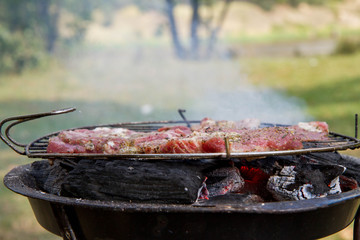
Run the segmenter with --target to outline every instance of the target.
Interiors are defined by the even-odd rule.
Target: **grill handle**
[[[33,114],[29,115],[25,115],[7,118],[1,121],[0,124],[0,137],[5,144],[6,144],[12,149],[19,154],[24,155],[26,155],[25,147],[27,146],[26,144],[22,144],[13,139],[10,135],[10,129],[16,125],[21,123],[40,118],[49,116],[62,114],[72,112],[76,110],[76,108],[65,108],[67,109],[54,110],[50,112]],[[3,128],[6,123],[10,124],[6,127],[4,131],[3,132]]]

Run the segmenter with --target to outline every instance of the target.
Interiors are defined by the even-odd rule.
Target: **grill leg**
[[[353,236],[353,240],[360,240],[360,210],[358,210],[355,217],[354,223]]]
[[[80,228],[77,226],[76,222],[76,218],[72,212],[74,212],[70,209],[66,209],[66,207],[55,204],[51,204],[53,212],[56,218],[62,236],[64,240],[77,240],[84,239],[81,232]]]

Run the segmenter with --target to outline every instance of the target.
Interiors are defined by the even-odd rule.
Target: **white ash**
[[[331,181],[330,185],[329,188],[330,186],[330,191],[327,193],[331,195],[332,194],[336,194],[341,193],[340,181],[339,176],[337,177]]]
[[[341,193],[339,178],[339,176],[334,176],[334,179],[332,179],[327,189],[320,192],[315,189],[317,187],[309,183],[304,183],[300,184],[296,181],[300,181],[297,177],[298,172],[295,170],[295,166],[285,166],[275,175],[270,177],[267,184],[267,188],[272,194],[274,198],[281,201],[284,200],[302,200],[315,198],[319,197],[323,197],[332,194],[336,194]]]

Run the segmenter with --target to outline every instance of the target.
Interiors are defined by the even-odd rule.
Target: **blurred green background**
[[[0,119],[14,116],[48,111],[68,107],[76,107],[77,111],[69,114],[37,120],[17,126],[11,133],[14,138],[25,143],[51,132],[74,127],[130,121],[169,120],[181,119],[176,109],[185,108],[187,118],[192,120],[210,117],[217,119],[238,119],[255,117],[264,122],[293,123],[306,120],[328,121],[331,131],[354,136],[354,114],[360,111],[360,0],[313,0],[303,1],[297,0],[239,1],[191,0],[187,1],[163,0],[150,1],[140,0],[63,0],[2,0],[0,4]],[[59,239],[39,226],[26,199],[8,190],[0,184],[0,239]],[[1,142],[0,147],[0,178],[17,165],[30,163],[32,160],[17,154]],[[324,239],[352,239],[352,226]],[[344,153],[360,157],[360,150],[351,150]]]

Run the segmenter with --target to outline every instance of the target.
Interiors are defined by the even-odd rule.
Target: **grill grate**
[[[204,159],[209,158],[220,159],[237,158],[250,159],[248,160],[271,156],[290,155],[295,155],[319,152],[329,152],[350,149],[354,149],[360,147],[360,142],[358,139],[332,132],[329,132],[330,140],[326,141],[303,142],[305,148],[296,150],[269,151],[263,152],[224,153],[204,153],[170,154],[106,154],[84,153],[72,154],[56,153],[47,153],[46,151],[48,143],[50,137],[55,136],[60,132],[57,132],[40,138],[29,144],[26,148],[26,155],[31,158],[60,159],[88,158],[107,159],[112,159],[116,158],[121,159],[128,158],[140,160],[172,159],[176,160],[183,159]],[[198,123],[201,121],[160,121],[158,122],[140,122],[108,125],[104,125],[87,127],[82,127],[82,129],[93,129],[97,127],[119,127],[126,128],[130,130],[147,132],[156,130],[167,125],[175,125],[193,123]],[[260,127],[285,126],[276,124],[262,123]]]
[[[28,144],[23,144],[19,143],[12,138],[9,133],[11,128],[21,123],[44,117],[68,113],[76,110],[74,108],[67,108],[50,112],[27,115],[7,118],[0,122],[0,138],[11,148],[16,152],[22,155],[26,155],[30,158],[59,159],[80,159],[78,158],[119,159],[154,160],[162,159],[175,160],[208,159],[221,159],[238,158],[250,160],[260,158],[271,156],[290,155],[295,155],[319,152],[329,152],[341,150],[360,148],[360,139],[354,138],[336,133],[330,132],[330,141],[305,142],[303,149],[295,150],[272,151],[262,152],[253,152],[233,153],[227,148],[226,153],[214,153],[170,154],[105,154],[83,153],[74,154],[54,153],[47,153],[47,148],[50,137],[55,136],[60,132],[53,133],[42,137]],[[178,110],[184,121],[131,122],[127,123],[103,125],[84,127],[81,128],[93,129],[97,127],[121,127],[136,131],[148,132],[156,130],[164,126],[178,125],[182,124],[186,126],[193,123],[200,123],[200,121],[188,121],[183,115],[184,110]],[[262,123],[260,127],[288,126],[287,125],[266,123]],[[357,117],[355,123],[355,137],[357,134]],[[2,129],[6,122],[10,124],[5,128],[4,133]],[[69,129],[72,130],[79,128]]]

